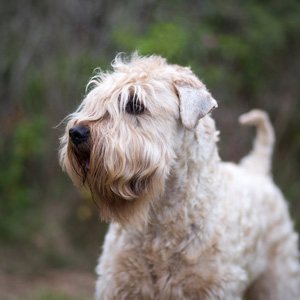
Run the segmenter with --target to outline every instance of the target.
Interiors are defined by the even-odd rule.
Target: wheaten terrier
[[[101,72],[91,80],[90,84],[94,86],[77,110],[69,118],[65,133],[61,140],[60,162],[78,188],[87,187],[98,205],[103,219],[111,223],[97,270],[99,277],[96,288],[96,299],[141,299],[174,300],[178,299],[225,300],[251,299],[260,300],[300,300],[300,271],[297,246],[297,235],[293,230],[286,203],[280,191],[274,184],[269,173],[274,137],[272,128],[266,114],[261,111],[253,111],[241,117],[241,123],[257,125],[257,134],[252,152],[238,164],[221,162],[217,148],[218,134],[213,119],[208,115],[218,105],[201,81],[187,68],[167,64],[165,59],[157,56],[143,57],[134,54],[130,60],[117,56],[112,66],[114,72]]]

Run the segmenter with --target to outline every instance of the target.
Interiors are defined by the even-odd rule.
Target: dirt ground
[[[92,273],[66,270],[51,270],[43,272],[40,276],[32,275],[26,276],[2,274],[0,272],[0,300],[22,299],[27,297],[36,291],[46,290],[61,293],[73,297],[87,299],[92,299],[94,291],[94,284],[96,279],[96,275]]]

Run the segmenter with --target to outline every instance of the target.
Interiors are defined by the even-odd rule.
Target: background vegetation
[[[31,289],[28,298],[22,298],[26,289],[7,288],[9,279],[39,277],[47,270],[78,270],[83,274],[92,274],[106,228],[99,220],[97,212],[89,197],[76,191],[68,177],[59,168],[57,156],[58,140],[63,131],[63,126],[56,127],[65,116],[76,108],[84,96],[85,85],[96,67],[107,69],[118,51],[129,53],[137,49],[144,55],[155,53],[167,57],[170,62],[190,66],[205,83],[219,103],[219,108],[213,113],[221,133],[220,152],[223,159],[237,161],[250,149],[253,133],[250,129],[240,129],[237,122],[238,115],[256,107],[268,111],[276,129],[277,143],[274,158],[274,178],[289,201],[292,214],[299,231],[300,209],[300,187],[299,182],[300,160],[299,76],[300,58],[300,2],[296,0],[239,1],[235,0],[222,1],[172,0],[113,0],[42,0],[3,0],[0,5],[0,239],[0,299],[72,299],[72,293],[53,295],[51,291],[35,292]],[[91,291],[81,295],[90,299]]]

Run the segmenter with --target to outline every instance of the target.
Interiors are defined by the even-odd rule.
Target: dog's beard
[[[76,185],[80,188],[84,186],[90,189],[93,198],[99,208],[102,219],[109,222],[114,221],[123,225],[132,224],[136,224],[146,220],[147,208],[150,201],[154,199],[162,193],[164,188],[164,181],[167,173],[166,162],[166,153],[161,153],[161,147],[157,145],[157,147],[144,139],[134,139],[128,135],[114,134],[101,134],[97,141],[94,139],[100,135],[92,132],[92,136],[85,146],[77,147],[69,142],[66,168],[70,176]],[[118,138],[113,139],[112,136]]]

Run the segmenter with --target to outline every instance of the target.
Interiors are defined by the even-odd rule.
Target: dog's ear
[[[209,113],[218,106],[216,100],[212,98],[209,92],[203,88],[195,88],[188,86],[176,86],[177,91],[180,101],[180,114],[183,125],[188,129],[193,130],[191,129],[195,128],[199,120]]]
[[[191,130],[197,126],[199,120],[209,113],[218,106],[216,101],[207,90],[204,84],[193,74],[189,68],[184,68],[174,65],[178,75],[177,80],[174,80],[174,84],[179,98],[180,108],[180,115],[182,123],[186,128]]]

